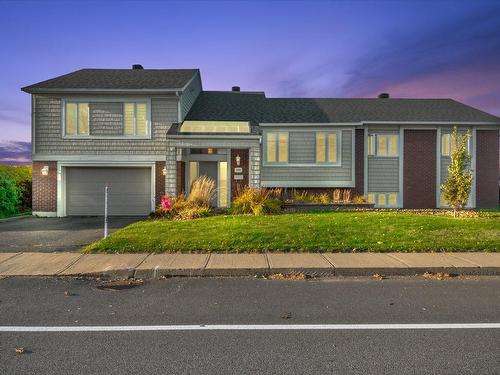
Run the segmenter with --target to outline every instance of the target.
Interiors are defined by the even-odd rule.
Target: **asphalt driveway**
[[[53,218],[40,218],[29,216],[23,218],[0,222],[0,252],[46,252],[69,251],[78,251],[81,247],[98,239],[103,236],[103,223],[104,221],[102,217],[75,217]],[[142,219],[139,217],[110,217],[108,221],[108,231],[111,233],[132,223]]]

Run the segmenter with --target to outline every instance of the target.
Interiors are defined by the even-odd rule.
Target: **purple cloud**
[[[0,164],[9,165],[27,165],[31,164],[31,142],[13,141],[0,141]]]

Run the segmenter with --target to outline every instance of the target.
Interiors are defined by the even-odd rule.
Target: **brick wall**
[[[155,166],[155,205],[159,205],[160,203],[160,196],[165,194],[165,175],[163,174],[163,170],[165,166],[165,162],[163,161],[156,161]]]
[[[230,175],[231,181],[231,195],[234,197],[241,188],[248,186],[249,180],[249,149],[231,149],[231,171]],[[243,175],[243,180],[234,180],[234,174]],[[242,168],[242,173],[235,173],[234,169],[238,167]],[[236,157],[238,154],[240,157],[240,165],[238,166],[236,162]]]
[[[481,208],[496,208],[499,202],[499,147],[498,130],[476,130],[476,207]]]
[[[403,173],[404,179],[403,183],[404,199],[404,208],[436,208],[436,130],[405,130],[404,135],[404,152]]]
[[[364,129],[356,129],[355,132],[355,186],[352,192],[353,195],[364,195]]]
[[[32,183],[32,212],[57,212],[57,163],[52,161],[51,162],[35,161],[33,162]],[[49,173],[46,177],[41,174],[41,169],[45,166],[49,166]]]
[[[176,164],[176,194],[178,195],[182,193],[185,193],[185,162],[183,161],[177,161]]]

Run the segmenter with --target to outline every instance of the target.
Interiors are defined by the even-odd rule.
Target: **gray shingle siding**
[[[123,135],[123,103],[112,102],[108,103],[89,103],[90,119],[90,134],[100,136],[116,136]]]
[[[189,111],[200,93],[202,89],[201,79],[199,73],[190,83],[186,88],[182,94],[180,101],[181,113],[181,121],[183,121]]]
[[[270,182],[278,182],[284,185],[289,184],[294,184],[301,181],[306,183],[303,187],[329,186],[334,187],[337,182],[342,183],[352,181],[353,176],[352,159],[352,152],[353,130],[342,130],[342,141],[341,166],[320,166],[313,164],[310,166],[295,166],[291,165],[281,166],[269,166],[263,165],[261,172],[261,179],[263,186],[270,186]],[[311,140],[311,134],[314,138],[316,132],[312,131],[307,135],[307,139]],[[315,154],[315,142],[309,143],[309,145]],[[291,148],[293,146],[290,142],[290,152],[294,153]],[[299,155],[304,154],[304,151],[299,151]],[[279,183],[275,185],[279,188]]]
[[[47,155],[69,155],[73,154],[90,155],[134,154],[139,155],[165,155],[166,149],[166,134],[172,123],[177,121],[177,113],[178,103],[176,98],[151,98],[151,139],[68,139],[62,137],[62,111],[60,98],[41,96],[35,96],[35,144],[36,154]]]
[[[298,164],[311,163],[315,163],[315,132],[289,132],[289,162]]]

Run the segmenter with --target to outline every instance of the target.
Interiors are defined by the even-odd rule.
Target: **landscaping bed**
[[[114,233],[107,238],[89,245],[83,251],[88,252],[253,252],[279,251],[315,252],[324,251],[349,252],[362,251],[385,252],[395,251],[414,252],[437,251],[500,251],[500,216],[496,213],[478,213],[476,217],[452,218],[443,211],[439,214],[422,212],[374,211],[326,212],[292,213],[259,216],[241,215],[222,215],[190,220],[146,220],[135,223]]]

